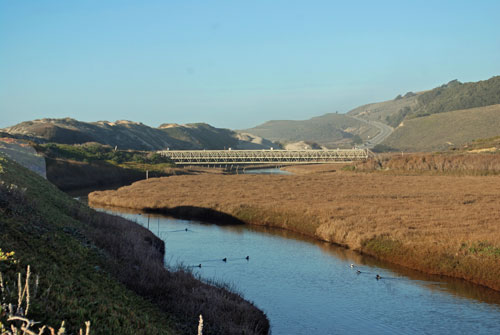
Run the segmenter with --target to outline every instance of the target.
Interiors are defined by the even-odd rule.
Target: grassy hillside
[[[27,265],[31,265],[31,272],[40,275],[40,286],[38,297],[32,297],[31,318],[54,327],[59,326],[62,320],[66,321],[67,331],[74,332],[88,320],[92,322],[91,329],[93,334],[107,334],[111,333],[130,334],[176,334],[175,323],[155,306],[134,294],[103,270],[109,266],[98,250],[85,234],[86,228],[83,223],[72,217],[71,211],[80,205],[40,177],[7,159],[0,157],[0,246],[3,251],[15,251],[15,256],[19,263],[8,267],[3,264],[1,270],[9,286],[13,280],[14,272],[23,271]],[[145,231],[140,231],[141,235],[145,235]]]
[[[348,115],[357,116],[367,120],[384,122],[393,127],[397,127],[409,111],[415,108],[418,104],[418,97],[423,93],[413,93],[409,92],[403,96],[399,96],[395,99],[376,103],[367,104],[356,108],[348,112]]]
[[[441,113],[405,120],[383,144],[401,151],[426,151],[447,150],[453,147],[462,146],[475,139],[490,137],[500,135],[500,105],[493,105],[491,106]]]
[[[403,120],[418,117],[426,116],[434,114],[477,107],[483,107],[496,104],[500,104],[500,75],[483,81],[464,83],[455,80],[436,88],[427,91],[415,93],[411,92],[406,93],[404,96],[400,95],[392,100],[376,103],[368,104],[351,110],[348,114],[361,117],[366,119],[384,122],[396,128]]]
[[[417,117],[458,110],[469,109],[476,107],[482,107],[496,104],[500,104],[500,75],[483,81],[464,83],[455,80],[432,90],[426,92],[418,96],[418,105],[409,115],[409,117]]]
[[[202,283],[186,271],[168,272],[163,266],[164,244],[150,232],[134,223],[120,218],[96,212],[69,197],[41,177],[4,157],[0,157],[0,249],[6,252],[15,251],[16,264],[0,262],[0,269],[7,287],[13,288],[16,272],[23,272],[27,265],[31,265],[31,271],[41,276],[37,295],[32,292],[29,318],[56,327],[65,319],[68,333],[77,333],[87,320],[91,320],[91,334],[191,334],[196,332],[199,313],[204,315],[206,334],[231,334],[244,332],[248,334],[266,334],[270,326],[264,314],[238,296],[225,290]],[[5,323],[5,316],[0,312],[0,322]],[[17,303],[15,297],[9,296],[13,303]]]
[[[359,140],[358,136],[363,139],[365,139],[376,134],[376,129],[365,123],[352,118],[343,114],[338,114],[331,113],[321,116],[312,118],[308,120],[297,121],[287,120],[281,120],[269,121],[263,124],[250,129],[246,129],[245,131],[268,139],[274,141],[278,141],[283,143],[305,141],[314,142],[327,147],[337,147],[343,145],[351,146],[353,141]]]
[[[468,143],[461,148],[458,148],[462,151],[473,153],[496,153],[500,152],[500,136],[493,136],[495,137],[483,138],[474,140]]]
[[[220,149],[231,147],[235,148],[238,142],[234,132],[228,129],[215,128],[205,123],[196,123],[194,124],[178,125],[166,124],[162,124],[159,128],[171,137],[181,141],[185,142],[187,146],[191,145],[191,148],[187,147],[186,149],[197,149],[201,148]]]
[[[474,139],[498,135],[500,134],[496,129],[498,125],[498,104],[500,104],[500,75],[483,81],[464,83],[455,80],[434,89],[414,94],[410,92],[403,96],[399,96],[392,100],[358,107],[348,113],[352,115],[371,120],[379,120],[397,128],[383,144],[374,149],[386,151],[391,149],[410,151],[445,150],[451,147],[464,144]],[[442,116],[434,116],[434,115],[446,114]]]

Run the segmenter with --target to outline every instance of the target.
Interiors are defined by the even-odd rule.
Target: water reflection
[[[451,294],[461,297],[478,300],[478,301],[500,305],[500,292],[456,278],[444,276],[428,274],[414,270],[395,264],[383,261],[367,255],[363,255],[358,252],[326,242],[317,240],[307,236],[288,230],[265,226],[247,225],[229,225],[220,227],[235,234],[242,235],[249,231],[259,233],[269,234],[283,238],[306,242],[319,247],[322,253],[341,260],[350,264],[355,264],[361,271],[363,267],[379,268],[394,272],[397,278],[407,278],[431,290],[445,291]],[[149,214],[142,211],[128,208],[120,208],[109,206],[102,206],[95,209],[105,210],[119,215],[124,213],[140,215],[144,217],[143,222],[134,217],[128,217],[146,226],[148,221],[150,230],[158,236],[163,237],[170,232],[185,232],[185,228],[182,224],[191,224],[191,221],[181,220],[169,218],[179,223],[180,228],[175,230],[160,232],[160,220],[165,218],[165,216],[156,214]],[[197,233],[195,230],[187,228],[189,233]],[[212,225],[202,222],[195,222],[201,225]]]
[[[243,174],[270,174],[287,175],[291,175],[292,173],[288,171],[282,170],[279,168],[260,168],[258,169],[247,169],[243,170]]]
[[[270,227],[245,225],[247,226],[229,226],[225,228],[236,233],[241,233],[246,230],[276,235],[284,238],[307,242],[318,246],[323,253],[342,260],[351,264],[355,264],[361,271],[363,267],[375,267],[384,269],[393,272],[398,276],[394,279],[408,278],[431,290],[445,291],[456,296],[472,299],[487,303],[500,304],[500,292],[456,278],[444,276],[428,274],[414,270],[395,264],[386,262],[367,255],[363,255],[358,252],[335,245],[331,243],[317,240],[301,234],[286,230]]]
[[[167,256],[166,261],[170,264],[182,263],[192,267],[193,271],[203,278],[221,280],[230,283],[247,298],[253,301],[269,315],[273,329],[273,334],[317,334],[350,333],[392,334],[411,333],[482,333],[486,334],[500,333],[500,326],[497,321],[500,316],[500,296],[498,292],[457,279],[428,275],[374,259],[349,250],[284,230],[257,226],[216,226],[189,221],[170,219],[155,215],[125,214],[120,208],[120,214],[147,226],[166,242]],[[378,281],[374,278],[379,273],[383,279]],[[351,263],[355,264],[355,268],[349,268]]]

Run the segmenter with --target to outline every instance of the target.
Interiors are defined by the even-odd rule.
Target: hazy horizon
[[[325,1],[300,2],[280,1],[231,2],[227,1],[166,3],[162,1],[126,1],[88,2],[24,1],[0,3],[0,128],[35,119],[71,117],[82,121],[129,120],[156,127],[163,123],[187,123],[204,122],[220,128],[243,129],[255,126],[269,120],[301,120],[337,111],[343,113],[364,104],[392,99],[409,91],[427,90],[456,79],[462,82],[485,80],[500,74],[500,23],[497,19],[500,3],[495,1],[461,2],[456,1],[405,3],[395,1],[344,3]]]

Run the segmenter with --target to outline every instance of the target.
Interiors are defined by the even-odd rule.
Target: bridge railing
[[[199,165],[222,164],[301,164],[349,162],[361,160],[365,160],[371,155],[371,151],[367,149],[335,149],[331,150],[168,150],[158,151],[159,154],[169,158],[177,164],[184,165]]]

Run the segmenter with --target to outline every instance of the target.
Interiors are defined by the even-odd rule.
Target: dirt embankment
[[[46,164],[44,159],[41,155],[37,154],[35,150],[25,141],[12,138],[4,137],[0,137],[0,153],[4,154],[11,159],[17,162],[23,166],[46,178]]]
[[[500,290],[500,205],[497,198],[500,193],[500,176],[415,176],[372,173],[356,173],[337,171],[333,166],[329,169],[323,168],[320,173],[287,176],[271,175],[215,175],[177,176],[141,181],[115,191],[94,192],[89,195],[89,200],[92,204],[156,210],[181,216],[189,216],[191,208],[197,213],[196,217],[203,219],[204,213],[221,212],[237,220],[253,224],[274,226],[292,230],[323,240],[339,244],[396,263],[430,273],[448,275],[464,279]]]

